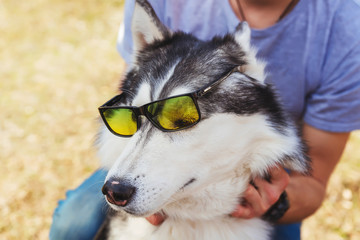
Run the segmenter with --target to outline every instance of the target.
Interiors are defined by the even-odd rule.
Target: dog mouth
[[[196,181],[196,179],[195,178],[191,178],[190,180],[183,185],[180,189],[181,190],[185,189],[185,188]]]
[[[151,215],[155,214],[166,215],[161,209],[168,204],[172,202],[172,201],[171,197],[167,202],[163,203],[160,208],[160,210],[158,209],[154,211],[148,211],[144,213],[143,211],[141,214],[138,211],[134,210],[130,207],[125,207],[121,210],[123,210],[129,214],[133,215],[134,216],[144,216]],[[196,178],[192,178],[186,182],[183,186],[179,188],[179,191],[182,191],[187,187],[193,183],[197,180]]]

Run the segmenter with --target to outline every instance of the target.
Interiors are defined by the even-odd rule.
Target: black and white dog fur
[[[129,186],[135,190],[124,206],[109,203],[114,210],[125,213],[111,218],[105,231],[108,239],[197,239],[253,239],[264,240],[269,239],[271,228],[270,224],[259,218],[247,220],[230,217],[229,214],[235,209],[250,181],[255,177],[265,177],[269,168],[280,165],[293,171],[304,173],[308,171],[309,163],[304,150],[304,145],[293,124],[283,111],[271,86],[265,83],[264,63],[255,58],[256,52],[250,45],[250,29],[246,23],[240,24],[234,33],[221,37],[216,37],[209,41],[202,41],[189,34],[181,32],[172,32],[161,23],[147,0],[137,0],[132,21],[132,27],[134,46],[134,58],[120,90],[127,95],[125,100],[117,105],[141,106],[152,101],[195,91],[220,78],[236,66],[240,66],[244,73],[252,78],[236,72],[210,92],[198,100],[202,119],[198,124],[185,130],[174,132],[163,132],[156,128],[144,118],[140,129],[130,138],[123,138],[113,135],[103,126],[99,134],[98,151],[103,167],[109,170],[106,181],[115,181],[125,190]],[[144,217],[159,212],[167,216],[166,220],[158,227],[152,226]]]

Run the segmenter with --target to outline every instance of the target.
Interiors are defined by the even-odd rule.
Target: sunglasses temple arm
[[[223,77],[211,83],[207,86],[200,90],[196,93],[198,97],[200,97],[204,95],[210,91],[212,89],[217,86],[229,77],[232,73],[237,72],[242,72],[242,66],[238,66],[234,68]]]
[[[122,94],[118,94],[120,95],[117,95],[109,100],[100,107],[111,106],[120,100],[122,96]]]

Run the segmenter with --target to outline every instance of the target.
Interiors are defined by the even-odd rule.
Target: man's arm
[[[310,176],[306,176],[296,173],[291,173],[290,178],[285,171],[276,167],[270,170],[271,179],[271,183],[261,179],[255,179],[256,188],[250,184],[245,194],[245,200],[244,204],[238,206],[232,215],[235,217],[246,218],[261,217],[278,199],[283,191],[286,190],[290,204],[290,208],[278,222],[281,223],[290,223],[299,222],[314,213],[320,207],[325,196],[327,183],[336,165],[339,161],[349,136],[349,133],[333,133],[320,130],[305,124],[303,128],[303,136],[309,147],[309,155],[312,160],[312,171]]]
[[[295,173],[291,174],[290,182],[286,189],[290,203],[290,208],[279,222],[284,223],[298,222],[314,213],[321,205],[326,193],[327,184],[331,175],[340,159],[349,136],[349,133],[333,133],[320,130],[306,124],[303,126],[303,136],[309,147],[309,155],[312,160],[312,166],[313,170],[311,176],[303,176]]]

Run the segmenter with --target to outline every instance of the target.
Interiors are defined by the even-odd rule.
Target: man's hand
[[[243,201],[235,210],[231,215],[234,217],[249,219],[256,217],[260,217],[265,214],[272,205],[277,202],[280,196],[283,192],[289,183],[290,178],[287,172],[281,167],[273,167],[269,173],[271,177],[271,181],[269,181],[259,178],[254,179],[254,185],[250,184],[245,192]]]

